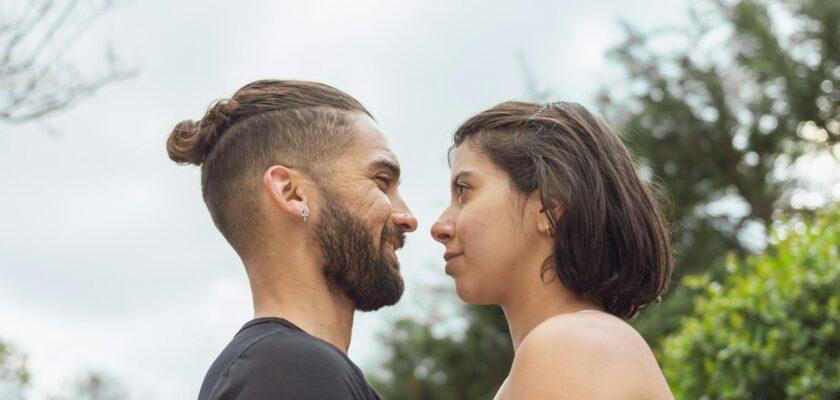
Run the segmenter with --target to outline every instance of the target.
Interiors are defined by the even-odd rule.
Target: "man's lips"
[[[460,253],[450,252],[446,252],[444,255],[444,260],[447,262],[456,257],[462,254]]]
[[[402,247],[402,245],[398,239],[385,239],[384,238],[383,243],[388,244],[392,247],[392,249],[396,251]]]
[[[405,234],[401,232],[395,227],[390,226],[386,225],[383,229],[382,236],[382,244],[388,244],[395,251],[403,247],[405,243]]]

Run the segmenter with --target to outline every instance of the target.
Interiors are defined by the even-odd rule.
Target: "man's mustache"
[[[384,241],[392,241],[395,245],[394,250],[400,249],[404,246],[405,242],[405,233],[401,231],[394,226],[387,225],[383,228],[382,239]]]

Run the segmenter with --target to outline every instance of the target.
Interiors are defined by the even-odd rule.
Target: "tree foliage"
[[[688,274],[722,270],[724,253],[733,252],[740,258],[760,248],[774,218],[789,212],[802,212],[791,201],[794,190],[802,186],[801,178],[788,171],[800,156],[825,150],[840,141],[840,23],[840,1],[805,0],[789,2],[765,1],[710,2],[710,9],[693,11],[690,28],[645,35],[627,27],[627,41],[611,53],[611,57],[627,69],[630,96],[604,93],[600,100],[605,113],[623,129],[627,142],[649,173],[667,189],[677,251],[676,281]],[[678,326],[679,318],[690,310],[690,291],[679,286],[662,306],[647,313],[635,324],[653,346]],[[662,55],[654,41],[663,37],[682,40],[683,50]],[[796,28],[784,34],[778,27],[790,23]]]
[[[33,398],[29,395],[30,384],[32,376],[27,361],[26,355],[7,343],[0,341],[0,400],[24,400]],[[99,372],[87,372],[78,376],[73,383],[66,388],[63,393],[47,396],[51,400],[122,400],[128,398],[127,394],[119,382]]]
[[[103,374],[95,372],[88,372],[79,376],[71,387],[65,393],[55,396],[51,396],[49,400],[122,400],[128,397],[123,387],[115,380]]]
[[[475,399],[492,398],[507,374],[513,358],[513,352],[506,322],[496,306],[469,306],[467,315],[469,326],[462,336],[444,335],[435,335],[431,324],[422,324],[412,320],[405,319],[397,322],[393,331],[383,337],[385,346],[391,349],[392,355],[382,367],[390,376],[371,380],[374,386],[383,398],[398,400],[419,399]]]
[[[30,377],[25,355],[19,352],[10,345],[0,341],[0,399],[17,400],[23,399],[26,389],[28,388]]]
[[[813,221],[792,220],[778,228],[774,242],[766,252],[742,262],[732,256],[728,262],[728,269],[733,271],[722,284],[705,275],[686,278],[687,283],[702,291],[691,316],[683,321],[678,332],[668,338],[664,347],[665,372],[678,398],[700,398],[704,396],[724,399],[769,398],[840,398],[840,271],[840,206],[836,205],[830,210],[821,214]]]
[[[627,74],[621,84],[607,87],[598,99],[602,114],[616,126],[637,158],[644,175],[664,189],[664,202],[669,213],[677,251],[676,282],[689,275],[723,276],[727,253],[740,260],[764,249],[773,221],[785,215],[807,215],[814,211],[792,201],[797,189],[813,190],[789,170],[801,157],[827,151],[840,142],[840,2],[831,0],[761,1],[756,0],[722,1],[706,0],[692,10],[688,27],[644,32],[626,24],[626,40],[608,54]],[[393,352],[383,365],[392,373],[376,385],[381,392],[403,399],[443,398],[490,399],[510,366],[510,336],[499,308],[464,307],[469,324],[465,335],[435,337],[428,322],[399,321],[396,332],[385,342]],[[665,337],[679,328],[681,319],[692,311],[693,288],[677,284],[661,304],[647,308],[633,323],[657,352]],[[481,374],[480,368],[494,373]]]

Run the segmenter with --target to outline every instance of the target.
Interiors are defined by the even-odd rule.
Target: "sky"
[[[357,98],[374,114],[403,167],[401,192],[421,224],[399,255],[407,287],[403,302],[378,312],[357,314],[349,356],[368,372],[388,353],[377,338],[398,317],[424,318],[446,305],[429,299],[452,298],[452,282],[443,274],[442,249],[429,235],[429,229],[449,200],[446,152],[454,129],[470,116],[505,100],[525,99],[528,92],[522,58],[541,88],[551,88],[554,100],[576,101],[594,109],[595,92],[621,79],[621,69],[603,55],[623,38],[619,18],[642,28],[677,25],[686,21],[686,2],[670,0],[576,1],[373,1],[335,2],[267,1],[233,2],[136,0],[118,2],[118,7],[98,20],[73,50],[79,66],[93,68],[104,43],[112,43],[124,60],[138,69],[136,77],[107,87],[69,109],[33,123],[0,126],[0,339],[28,354],[36,398],[59,390],[80,371],[101,370],[118,380],[135,399],[194,399],[207,368],[240,326],[252,317],[250,293],[241,262],[212,224],[201,197],[198,168],[175,165],[166,155],[165,141],[177,121],[199,118],[213,100],[231,96],[239,87],[258,79],[304,79],[330,84]],[[446,326],[464,324],[456,313],[450,313]]]

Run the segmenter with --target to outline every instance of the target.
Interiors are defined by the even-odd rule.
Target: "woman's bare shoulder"
[[[584,345],[594,351],[603,351],[620,348],[626,350],[615,355],[627,354],[631,351],[637,351],[644,354],[652,354],[648,345],[637,331],[625,321],[605,312],[577,312],[558,315],[545,320],[534,328],[523,341],[523,345],[528,344],[533,347],[549,346],[553,348],[564,343],[572,345]]]
[[[595,312],[558,315],[545,321],[533,329],[522,342],[517,350],[510,376],[509,393],[517,395],[511,398],[551,398],[552,394],[562,393],[569,398],[632,398],[636,397],[653,398],[671,398],[663,376],[649,347],[641,336],[628,323],[607,313]]]

